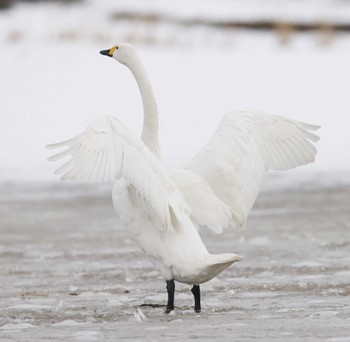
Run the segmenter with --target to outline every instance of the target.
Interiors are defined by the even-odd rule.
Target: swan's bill
[[[118,46],[114,46],[110,49],[106,50],[102,50],[101,49],[100,54],[105,55],[111,57],[113,57],[114,52],[118,49]]]

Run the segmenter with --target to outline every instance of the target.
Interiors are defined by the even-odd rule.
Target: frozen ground
[[[227,231],[219,237],[204,231],[205,241],[212,252],[235,252],[245,255],[245,260],[226,270],[216,279],[202,286],[203,310],[201,314],[192,313],[193,300],[188,286],[177,284],[176,301],[176,314],[167,316],[163,313],[166,300],[165,283],[123,228],[117,224],[110,197],[110,185],[42,184],[2,184],[0,191],[1,238],[0,247],[0,341],[33,341],[55,339],[63,341],[115,340],[164,341],[168,340],[247,341],[318,341],[341,342],[350,341],[350,238],[349,185],[321,187],[316,183],[309,182],[307,186],[297,187],[286,192],[264,192],[259,199],[244,231],[240,232]]]

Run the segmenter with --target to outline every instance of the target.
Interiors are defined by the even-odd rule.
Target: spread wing
[[[154,155],[139,138],[135,137],[130,130],[115,118],[107,116],[102,116],[93,121],[84,132],[69,140],[57,144],[47,145],[48,149],[64,148],[63,151],[49,158],[50,161],[60,160],[66,157],[71,157],[54,172],[62,175],[61,180],[75,180],[95,182],[113,181],[121,178],[127,180],[137,191],[140,197],[146,200],[156,213],[164,227],[171,228],[171,219],[169,211],[172,184],[169,180],[162,165]]]
[[[176,177],[172,180],[181,190],[192,211],[193,218],[199,225],[206,225],[219,233],[222,228],[230,224],[240,227],[244,227],[248,215],[260,191],[265,172],[269,170],[286,170],[313,162],[316,154],[316,149],[313,144],[320,138],[310,131],[316,130],[320,127],[273,115],[256,112],[235,112],[225,115],[213,136],[203,148],[184,168],[188,172],[197,177],[210,188],[206,195],[212,197],[212,202],[217,205],[210,204],[200,208],[201,204],[195,198],[200,198],[204,188],[192,183],[190,188],[184,180],[185,176],[181,176],[179,181]],[[215,221],[212,217],[221,218]]]

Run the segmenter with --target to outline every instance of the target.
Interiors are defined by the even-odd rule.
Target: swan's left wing
[[[181,175],[179,179],[174,178],[173,180],[183,193],[193,213],[193,219],[201,225],[205,225],[215,231],[219,231],[229,224],[241,227],[245,225],[249,213],[260,191],[265,172],[269,170],[285,170],[313,162],[316,154],[316,149],[312,143],[317,141],[318,137],[310,131],[316,130],[318,127],[279,116],[256,112],[235,112],[226,114],[213,136],[200,152],[184,167],[188,175]],[[203,190],[210,201],[206,201],[206,206],[202,206]],[[189,174],[198,178],[197,182],[189,182]],[[195,185],[205,182],[206,188]],[[221,219],[215,221],[215,217]]]
[[[57,144],[47,145],[48,149],[65,148],[64,151],[49,158],[50,162],[67,157],[71,158],[56,170],[56,174],[63,174],[61,180],[75,180],[95,182],[112,181],[119,179],[125,179],[136,189],[138,193],[154,210],[164,227],[171,228],[171,222],[170,207],[176,210],[172,197],[173,193],[173,185],[168,178],[162,165],[152,152],[148,149],[142,141],[137,137],[124,125],[115,118],[108,116],[101,116],[93,121],[84,132],[69,140]]]

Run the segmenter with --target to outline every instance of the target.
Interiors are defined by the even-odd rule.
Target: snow
[[[84,3],[85,10],[81,10],[81,4],[74,4],[69,6],[58,4],[51,4],[39,7],[35,7],[30,4],[21,4],[16,6],[15,10],[9,12],[13,28],[20,29],[24,13],[29,15],[25,20],[30,22],[32,30],[37,36],[45,37],[49,34],[59,34],[62,27],[62,20],[65,24],[64,34],[68,35],[78,29],[81,33],[79,37],[87,37],[87,33],[96,32],[95,38],[101,37],[105,38],[109,36],[109,31],[116,27],[124,29],[121,31],[129,31],[117,21],[111,20],[114,13],[140,14],[145,15],[157,15],[164,19],[170,18],[176,18],[188,20],[195,19],[202,19],[220,21],[266,21],[273,20],[279,22],[285,21],[307,23],[314,22],[329,23],[333,22],[348,23],[350,16],[350,6],[347,1],[331,0],[312,0],[306,1],[284,0],[271,0],[263,2],[259,0],[201,0],[200,5],[197,0],[174,0],[162,1],[136,0],[132,1],[124,0],[113,2],[106,0],[91,0]],[[150,30],[154,30],[155,23],[146,23]],[[42,30],[44,24],[49,23],[48,30]],[[52,16],[58,16],[59,20],[50,21]]]
[[[347,80],[350,75],[348,66],[350,37],[340,35],[332,46],[326,47],[317,46],[314,35],[296,35],[289,46],[280,46],[274,35],[242,32],[230,34],[230,40],[217,45],[216,37],[221,37],[217,30],[188,30],[184,31],[196,43],[192,47],[180,42],[171,49],[161,45],[138,44],[141,55],[152,81],[158,99],[160,112],[160,138],[166,165],[171,168],[180,166],[200,149],[214,131],[224,113],[236,109],[257,109],[320,125],[321,140],[317,145],[319,151],[316,164],[289,173],[295,178],[319,174],[325,175],[325,181],[347,180],[350,168],[350,136],[347,132],[347,125],[349,121]],[[58,5],[21,5],[0,15],[4,20],[0,22],[0,49],[7,52],[0,55],[0,87],[7,91],[0,104],[0,109],[5,120],[0,129],[0,157],[1,163],[0,174],[1,180],[56,181],[57,177],[53,175],[54,165],[45,161],[50,154],[42,147],[46,144],[72,137],[84,129],[97,115],[110,114],[118,117],[136,132],[140,131],[142,120],[141,101],[134,79],[126,68],[99,55],[98,51],[115,43],[112,37],[90,39],[95,34],[91,31],[98,26],[101,31],[111,33],[111,27],[100,26],[109,8],[107,2],[90,2],[88,6],[74,5],[69,7]],[[172,2],[167,5],[151,2],[140,7],[124,1],[119,5],[141,9],[153,6],[164,12],[165,8],[170,12],[176,7],[181,11],[181,7]],[[75,29],[83,35],[69,40],[61,34],[70,25],[78,25]],[[212,14],[213,7],[223,15],[231,11],[224,11],[206,0],[200,10]],[[26,33],[16,41],[7,40],[16,29],[20,29],[26,23]],[[231,8],[242,8],[254,4],[260,8],[255,1],[245,6],[243,1],[224,2]],[[195,1],[190,1],[186,7],[189,12],[194,12]],[[204,32],[209,45],[197,44],[203,37]],[[330,8],[330,1],[323,1],[324,9]],[[181,146],[176,143],[178,138],[181,131]],[[281,179],[290,184],[290,176]],[[312,1],[309,6],[321,6]],[[89,25],[92,20],[97,25]]]
[[[233,48],[225,51],[216,49],[209,52],[202,49],[191,50],[182,55],[176,51],[165,51],[160,48],[140,49],[158,96],[161,119],[160,135],[165,161],[169,167],[179,166],[195,154],[211,135],[224,113],[231,109],[262,108],[267,112],[291,117],[303,121],[323,125],[320,131],[321,139],[317,146],[319,151],[316,164],[308,167],[308,172],[333,172],[350,169],[350,160],[347,153],[350,148],[350,139],[347,133],[347,90],[345,82],[348,70],[349,50],[344,47],[350,42],[346,40],[331,50],[319,51],[314,48],[300,49],[293,47],[283,50],[275,46],[266,47],[263,52],[256,48]],[[43,180],[57,180],[53,173],[55,166],[45,161],[50,154],[42,147],[46,144],[72,137],[84,129],[96,115],[113,114],[138,132],[142,121],[140,100],[136,85],[129,72],[121,66],[98,55],[101,44],[88,45],[77,43],[60,46],[51,43],[24,52],[24,56],[16,57],[17,46],[8,46],[9,54],[1,56],[0,72],[2,76],[1,82],[8,92],[1,102],[1,111],[6,114],[6,124],[1,127],[0,159],[4,161],[1,167],[2,179]],[[181,131],[181,147],[173,142],[177,142]],[[12,75],[20,75],[20,80]]]
[[[74,340],[91,341],[101,341],[101,338],[103,341],[104,335],[103,333],[99,331],[89,330],[85,331],[79,331],[73,334]]]
[[[37,327],[33,325],[28,323],[7,323],[0,327],[0,330],[20,330],[29,328],[33,328]]]
[[[135,319],[139,322],[141,322],[148,319],[147,318],[146,316],[140,308],[138,306],[137,311],[134,311],[133,315]]]
[[[306,261],[299,262],[295,264],[292,265],[292,267],[319,267],[324,266],[320,263],[315,261],[308,260],[304,260]]]
[[[15,305],[10,307],[10,309],[21,310],[25,310],[23,311],[29,310],[27,311],[34,310],[34,311],[41,310],[50,310],[51,308],[50,306],[37,304],[18,304],[20,305]]]
[[[78,325],[85,324],[83,323],[76,322],[75,320],[68,319],[70,320],[66,320],[53,324],[52,325],[52,326],[59,327],[63,326],[64,327],[76,326]]]
[[[267,246],[271,244],[271,242],[269,238],[265,236],[261,236],[254,238],[247,243],[249,243],[256,246]]]

